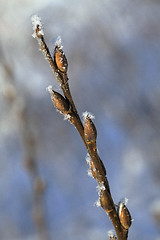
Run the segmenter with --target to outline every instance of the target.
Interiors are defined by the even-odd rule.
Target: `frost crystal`
[[[89,177],[92,177],[93,179],[93,177],[92,173],[90,169],[88,169],[87,173]]]
[[[90,157],[88,153],[87,152],[86,159],[85,157],[87,164],[91,165],[90,164]]]
[[[47,90],[50,94],[52,91],[52,86],[50,85],[46,88],[46,92]]]
[[[115,237],[114,231],[113,230],[109,230],[108,233],[109,238],[113,239],[117,239]]]
[[[126,198],[123,198],[119,201],[125,205],[127,205],[128,201],[128,198],[124,197]]]
[[[104,182],[101,182],[101,184],[100,182],[96,188],[98,192],[99,196],[100,194],[100,192],[105,190],[105,187]]]
[[[99,207],[101,206],[100,199],[98,199],[94,204],[94,206]]]
[[[63,49],[62,42],[62,40],[60,36],[58,36],[55,43],[56,44],[54,45],[59,47],[59,49]]]
[[[64,114],[64,120],[70,120],[71,116],[70,114]]]
[[[91,119],[94,119],[96,117],[94,115],[89,112],[86,111],[82,113],[83,120],[85,121],[85,120],[87,116]]]
[[[39,29],[38,34],[42,36],[44,35],[42,27],[41,18],[36,15],[33,15],[31,18],[32,23],[34,32],[32,35],[35,39],[37,36],[37,31],[36,33],[37,27]]]

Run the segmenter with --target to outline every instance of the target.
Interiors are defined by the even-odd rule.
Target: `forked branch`
[[[91,115],[87,113],[84,116],[84,125],[82,122],[76,108],[70,92],[67,73],[68,66],[67,59],[63,51],[60,38],[56,41],[53,59],[44,39],[44,35],[41,24],[40,19],[36,16],[32,17],[33,28],[34,32],[33,37],[37,39],[41,49],[45,57],[48,61],[53,72],[54,72],[60,86],[63,92],[64,96],[59,93],[52,90],[52,87],[48,87],[52,100],[57,110],[61,113],[74,125],[81,137],[89,155],[89,161],[90,171],[92,175],[96,180],[98,184],[99,192],[99,198],[100,204],[110,218],[115,229],[118,240],[126,240],[128,237],[128,230],[131,225],[132,221],[130,213],[125,204],[126,203],[120,202],[117,210],[115,206],[111,193],[108,181],[106,174],[106,170],[104,165],[98,154],[96,141],[97,135],[97,131],[92,119]],[[116,239],[116,237],[113,233],[113,235],[108,238],[112,239]]]

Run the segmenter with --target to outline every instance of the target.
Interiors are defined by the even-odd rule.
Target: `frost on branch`
[[[58,36],[55,42],[55,47],[58,46],[60,48],[58,49],[63,49],[61,36]]]
[[[114,230],[109,230],[111,231],[108,231],[109,240],[116,240],[117,239],[113,231]]]
[[[104,183],[105,182],[102,182],[98,184],[96,188],[98,192],[99,197],[101,193],[101,192],[105,190],[106,189]]]
[[[46,92],[47,91],[51,94],[52,89],[52,85],[50,85],[46,88]]]
[[[90,161],[91,159],[88,153],[87,152],[86,159],[85,157],[87,164],[89,164],[90,167]]]
[[[33,27],[33,29],[34,33],[32,34],[33,38],[39,38],[43,36],[44,35],[42,27],[41,18],[36,15],[33,15],[31,18],[32,23]]]
[[[101,206],[100,198],[97,198],[99,199],[95,202],[94,206],[99,207]]]

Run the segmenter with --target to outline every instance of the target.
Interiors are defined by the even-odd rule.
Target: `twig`
[[[52,90],[51,86],[48,89],[50,93],[52,101],[59,112],[63,114],[75,127],[79,133],[82,139],[90,157],[89,164],[91,173],[93,177],[97,180],[99,191],[99,198],[101,206],[109,216],[115,229],[117,236],[118,240],[126,240],[128,236],[128,230],[131,224],[131,216],[129,212],[124,203],[119,204],[119,210],[117,211],[111,195],[110,189],[104,165],[97,152],[97,146],[96,142],[97,134],[96,128],[91,118],[90,114],[86,113],[84,117],[84,125],[83,125],[79,115],[72,98],[69,87],[68,81],[67,70],[68,66],[67,59],[63,51],[60,38],[56,41],[54,55],[53,59],[46,44],[44,39],[44,35],[40,19],[36,16],[32,17],[33,28],[34,32],[33,37],[37,39],[43,53],[45,57],[48,61],[50,65],[53,72],[54,72],[60,86],[63,92],[64,97],[60,94]],[[117,239],[114,235],[111,239]]]
[[[33,187],[33,195],[32,193],[33,201],[33,218],[37,231],[40,240],[48,240],[49,238],[48,236],[46,223],[44,215],[43,205],[44,195],[45,185],[44,180],[40,177],[36,160],[36,143],[32,132],[29,125],[28,116],[26,105],[25,103],[19,94],[15,86],[14,77],[13,71],[12,70],[9,65],[4,63],[4,67],[6,71],[7,74],[8,72],[9,86],[8,88],[6,83],[6,93],[5,97],[10,103],[12,105],[15,107],[16,116],[19,124],[24,148],[24,164],[27,169],[30,176],[31,183]]]

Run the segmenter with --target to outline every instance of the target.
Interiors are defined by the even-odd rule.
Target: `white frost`
[[[128,201],[128,198],[124,197],[126,198],[123,198],[119,201],[125,205],[127,205]]]
[[[50,94],[52,91],[52,85],[50,85],[46,88],[46,92],[47,90]]]
[[[90,117],[88,118],[93,119],[96,117],[94,115],[89,112],[86,111],[82,113],[83,121],[85,121],[86,117]]]
[[[100,199],[98,199],[94,204],[94,206],[99,207],[101,206]]]
[[[70,120],[71,116],[70,114],[64,114],[64,120]]]
[[[91,165],[90,164],[90,159],[91,161],[89,154],[87,152],[86,159],[85,157],[87,164]]]
[[[100,192],[105,190],[105,187],[104,182],[101,182],[101,183],[97,185],[96,189],[97,189],[99,196],[100,194]]]
[[[39,29],[38,35],[39,34],[40,35],[44,35],[42,27],[41,18],[36,15],[33,15],[31,18],[32,23],[34,32],[32,35],[35,39],[37,37],[36,32],[37,26]]]
[[[55,46],[57,46],[61,49],[63,49],[61,36],[58,36],[55,42]]]
[[[111,238],[115,237],[115,235],[113,230],[109,230],[108,232],[108,236]]]
[[[89,177],[92,177],[93,179],[93,177],[92,173],[90,169],[88,169],[87,173]]]

